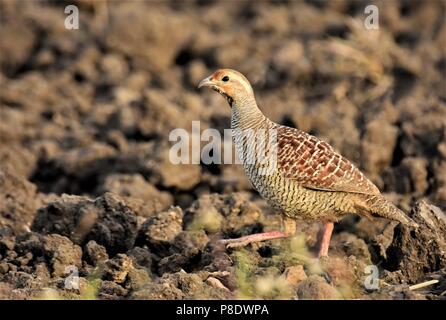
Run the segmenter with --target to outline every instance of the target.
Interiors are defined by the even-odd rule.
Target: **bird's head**
[[[246,77],[239,72],[231,69],[221,69],[216,71],[210,76],[204,79],[199,83],[198,88],[205,87],[209,87],[219,93],[224,97],[225,97],[231,107],[234,103],[238,105],[245,100],[254,98],[252,87]]]

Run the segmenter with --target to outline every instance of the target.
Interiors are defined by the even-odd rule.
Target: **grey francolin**
[[[221,69],[201,81],[198,87],[210,87],[225,97],[231,108],[231,127],[233,131],[233,139],[245,171],[253,186],[270,205],[284,214],[287,222],[301,219],[325,222],[320,243],[319,257],[327,255],[334,223],[347,214],[355,214],[368,217],[377,216],[398,221],[405,225],[414,227],[418,226],[399,209],[383,197],[377,187],[359,171],[355,165],[338,153],[327,143],[301,130],[277,124],[267,118],[258,107],[249,81],[239,72],[229,69]],[[229,247],[243,246],[253,242],[287,237],[294,232],[296,226],[291,223],[291,230],[277,231],[250,235],[236,239],[223,240]],[[262,142],[265,150],[259,150],[259,144],[254,142],[256,137]],[[257,156],[263,152],[264,156]]]

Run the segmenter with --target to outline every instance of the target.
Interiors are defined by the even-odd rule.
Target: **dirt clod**
[[[297,265],[299,266],[294,266],[286,268],[283,274],[285,280],[293,286],[297,286],[299,283],[307,278],[307,276],[304,270],[302,265]]]
[[[146,220],[140,229],[137,242],[141,244],[146,244],[155,250],[161,250],[164,248],[166,251],[174,239],[182,230],[182,225],[183,213],[180,207],[171,207],[171,208],[156,215]]]
[[[393,240],[386,252],[387,258],[385,262],[385,266],[388,270],[393,271],[399,270],[406,277],[408,282],[415,283],[425,279],[427,273],[436,271],[446,267],[446,216],[439,208],[422,201],[418,203],[413,209],[411,213],[412,218],[419,224],[419,228],[415,230],[401,225],[398,225],[394,232]]]
[[[119,252],[124,252],[132,248],[136,237],[137,227],[137,220],[134,212],[127,206],[123,200],[116,195],[107,193],[93,201],[85,197],[63,195],[60,200],[51,203],[47,206],[38,210],[37,214],[32,226],[32,230],[44,233],[57,233],[68,237],[77,244],[87,244],[91,239],[104,246],[109,254],[113,255]]]
[[[315,275],[311,275],[311,276],[304,280],[300,282],[297,288],[297,294],[299,299],[306,300],[310,299],[313,300],[327,300],[340,299],[340,296],[336,289],[327,283],[325,279],[319,276]]]
[[[84,250],[84,254],[83,258],[86,262],[91,264],[93,266],[97,266],[101,263],[105,261],[109,258],[107,253],[105,247],[102,246],[96,243],[94,240],[91,240],[85,245]]]
[[[129,272],[131,270],[134,268],[132,261],[127,255],[123,254],[117,254],[114,258],[109,260],[105,263],[104,274],[104,279],[120,284],[124,283]]]
[[[77,245],[72,243],[68,238],[61,236],[57,234],[51,234],[43,237],[43,249],[45,254],[49,260],[50,265],[52,274],[55,277],[61,277],[71,273],[73,268],[80,269],[82,262],[82,252],[81,248]]]

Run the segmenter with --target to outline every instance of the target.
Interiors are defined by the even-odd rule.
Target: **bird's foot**
[[[243,247],[251,243],[275,239],[284,238],[289,236],[289,235],[279,231],[273,231],[271,232],[261,233],[244,236],[239,238],[231,239],[223,239],[219,241],[222,244],[226,245],[226,248],[230,248]]]

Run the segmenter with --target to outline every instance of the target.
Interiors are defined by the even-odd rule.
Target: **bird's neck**
[[[231,118],[231,125],[232,129],[253,129],[260,128],[265,125],[268,120],[259,108],[254,98],[238,101],[234,101],[232,105]]]

